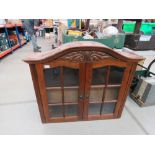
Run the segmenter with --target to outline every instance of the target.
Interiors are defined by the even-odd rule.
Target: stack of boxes
[[[0,52],[2,52],[8,49],[9,49],[8,41],[5,33],[0,33]]]

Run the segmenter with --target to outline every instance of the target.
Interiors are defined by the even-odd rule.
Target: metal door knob
[[[81,95],[80,94],[79,99],[83,99],[83,95]]]

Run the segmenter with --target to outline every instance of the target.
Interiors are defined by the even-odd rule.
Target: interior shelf
[[[46,87],[46,90],[60,90],[62,88],[60,87]],[[78,86],[70,86],[66,87],[62,87],[65,89],[78,89],[80,87]]]
[[[115,103],[113,104],[117,103],[118,100],[106,100],[106,102],[105,100],[103,104],[105,103],[109,104],[107,103]],[[101,102],[90,102],[90,104],[99,104]]]
[[[77,105],[68,105],[62,106],[58,105],[56,106],[49,106],[49,117],[57,117],[72,116],[77,116],[78,112],[78,108]]]
[[[59,87],[46,87],[46,90],[57,90],[61,89],[61,87],[57,86]],[[65,89],[77,89],[80,87],[78,86],[65,86],[67,87],[62,87]],[[121,87],[121,84],[112,84],[114,85],[110,84],[112,85],[107,85],[107,88],[116,87]],[[91,88],[103,88],[106,86],[104,85],[91,85]]]
[[[61,101],[61,103],[57,102],[59,103],[48,103],[49,107],[50,106],[63,105]],[[108,101],[104,101],[103,105],[105,103],[109,104],[107,103],[115,103],[113,104],[117,103],[117,100],[110,100]],[[64,105],[77,105],[78,103],[69,102],[71,103],[67,102],[69,103],[64,103]],[[91,102],[88,104],[102,104],[99,102]]]
[[[49,106],[52,106],[63,105],[62,102],[60,103],[48,103]],[[73,103],[69,102],[71,103],[64,103],[64,105],[77,105],[79,103]]]

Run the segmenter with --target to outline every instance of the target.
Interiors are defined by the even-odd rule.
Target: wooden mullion
[[[69,102],[65,103],[65,105],[78,105],[78,103],[72,102]],[[49,103],[49,107],[50,106],[62,105],[62,103]]]
[[[122,85],[120,84],[111,84],[107,85],[108,88],[119,87]],[[103,85],[91,85],[91,88],[105,88],[105,84]]]
[[[102,115],[102,111],[104,103],[106,93],[107,87],[109,80],[110,70],[110,66],[108,66],[107,69],[106,77],[105,86],[103,93],[102,101],[100,109],[100,115]]]
[[[62,88],[60,87],[46,87],[46,90],[60,90]],[[62,87],[67,90],[70,89],[78,89],[80,87],[78,86],[71,86],[67,87]]]
[[[65,111],[64,98],[64,71],[62,65],[60,68],[60,79],[61,85],[62,99],[62,107],[63,117],[65,117]]]
[[[78,116],[80,120],[83,120],[84,114],[84,98],[85,92],[86,74],[85,75],[86,69],[86,65],[84,63],[80,63],[79,72],[79,80],[80,78],[79,82],[80,81],[79,85],[78,98]]]
[[[108,104],[109,103],[115,103],[113,104],[117,103],[117,100],[111,100],[107,101],[105,101],[103,102]],[[101,104],[101,102],[89,102],[89,104]]]
[[[109,84],[107,87],[109,88],[116,87],[121,87],[121,84]],[[46,87],[46,90],[57,90],[61,89],[61,87]],[[78,86],[65,86],[64,89],[77,89],[80,87]],[[106,86],[104,85],[92,85],[89,87],[94,88],[102,88]]]
[[[83,110],[83,120],[88,120],[88,115],[89,103],[89,99],[91,87],[92,79],[92,71],[93,69],[92,68],[93,64],[91,63],[86,63],[85,66],[86,64],[85,68],[86,66],[85,77],[85,92],[84,97],[84,101],[83,105],[84,103]]]
[[[47,105],[52,106],[61,105],[63,104],[59,102],[51,103],[51,102]],[[103,102],[108,104],[109,103],[115,103],[113,104],[117,103],[117,100],[108,100],[110,101],[105,101]],[[74,102],[69,102],[65,103],[65,105],[78,105],[78,103]],[[89,104],[100,104],[102,102],[89,102]]]

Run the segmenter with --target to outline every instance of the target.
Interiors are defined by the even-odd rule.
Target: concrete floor
[[[128,96],[124,110],[121,119],[106,120],[73,122],[63,123],[58,123],[42,124],[40,118],[35,96],[31,78],[29,68],[29,66],[21,60],[31,53],[31,45],[29,42],[28,44],[10,54],[1,60],[0,61],[0,134],[76,134],[80,135],[85,134],[115,134],[119,135],[132,134],[155,134],[155,106],[141,108]],[[51,50],[51,39],[43,39],[41,38],[37,40],[42,47],[43,51]],[[140,51],[139,54],[144,55],[147,59],[145,63],[145,67],[152,60],[155,55],[155,51]],[[155,66],[152,67],[155,69]]]

